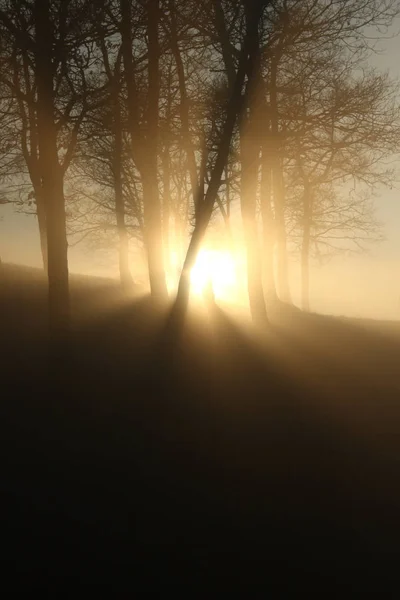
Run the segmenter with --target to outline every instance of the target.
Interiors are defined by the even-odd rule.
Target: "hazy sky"
[[[335,258],[328,265],[312,268],[310,288],[311,308],[322,312],[393,319],[400,318],[400,181],[397,189],[390,190],[382,189],[376,200],[377,216],[383,222],[386,241],[371,247],[368,255],[351,258]],[[20,263],[33,266],[41,266],[41,259],[37,226],[35,217],[18,214],[12,206],[1,206],[0,212],[0,255],[4,262]],[[113,261],[100,254],[96,255],[79,246],[70,249],[69,259],[71,272],[92,272],[96,274],[110,274],[113,267]],[[371,62],[395,77],[400,77],[400,34],[390,39],[381,39],[380,44],[381,52],[373,57]],[[298,298],[299,282],[299,271],[298,264],[294,262],[291,266],[291,282],[295,302]],[[400,31],[400,20],[398,20],[392,32]]]

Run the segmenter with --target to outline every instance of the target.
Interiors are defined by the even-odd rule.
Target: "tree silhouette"
[[[287,257],[293,252],[301,255],[304,309],[308,309],[309,256],[326,256],[335,249],[345,251],[381,237],[371,198],[378,184],[391,184],[395,175],[383,162],[398,151],[398,89],[390,78],[365,67],[373,45],[373,32],[387,29],[399,11],[396,0],[355,0],[349,3],[289,0],[204,0],[200,2],[177,0],[120,0],[53,2],[3,0],[0,4],[1,64],[1,123],[0,174],[8,196],[24,210],[37,213],[43,260],[49,279],[50,328],[55,332],[66,331],[69,322],[68,245],[85,239],[93,247],[116,248],[122,286],[130,288],[133,247],[145,249],[151,294],[154,298],[167,299],[167,280],[182,266],[177,302],[184,312],[189,295],[190,273],[211,219],[223,224],[228,247],[234,248],[238,241],[232,229],[232,215],[239,207],[247,262],[247,289],[252,319],[260,325],[268,322],[267,309],[278,298],[291,302]],[[177,264],[172,265],[172,254],[178,254]],[[358,187],[349,194],[351,181]]]
[[[43,219],[46,223],[47,269],[49,284],[49,315],[50,331],[55,335],[64,334],[68,329],[70,320],[66,220],[64,186],[64,179],[77,145],[80,127],[91,103],[96,100],[97,90],[90,79],[91,43],[93,36],[91,15],[92,3],[82,1],[70,2],[68,6],[61,2],[54,3],[33,1],[22,4],[14,1],[0,4],[0,22],[4,38],[10,43],[2,48],[5,78],[12,72],[18,80],[18,70],[15,66],[17,58],[25,71],[25,90],[23,94],[19,84],[10,86],[16,100],[22,109],[21,101],[25,102],[28,111],[29,121],[22,129],[23,140],[26,144],[25,154],[38,190],[34,190],[39,213],[43,202],[45,218],[40,217],[42,232],[42,247],[44,252]],[[19,116],[24,121],[24,111]]]

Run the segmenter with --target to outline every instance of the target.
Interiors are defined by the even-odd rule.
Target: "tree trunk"
[[[305,312],[310,310],[309,299],[309,259],[311,232],[311,200],[306,190],[303,197],[304,222],[303,227],[303,235],[301,251],[301,288],[302,308]]]
[[[116,216],[119,244],[118,251],[119,265],[119,269],[121,286],[125,289],[129,289],[133,283],[133,279],[130,271],[129,260],[129,242],[125,222],[125,213],[124,200],[122,191],[121,176],[119,172],[119,175],[114,175],[115,179],[115,200]]]
[[[22,149],[28,169],[35,196],[36,208],[36,212],[38,223],[42,259],[44,272],[48,274],[48,256],[47,241],[46,218],[46,209],[42,191],[41,175],[39,158],[37,112],[36,105],[30,102],[28,105],[28,116],[30,139],[30,144],[29,149],[27,143],[27,135],[22,132]],[[28,66],[26,66],[26,79],[25,84],[29,86],[29,74]]]
[[[193,202],[194,204],[199,195],[199,186],[195,154],[190,132],[189,117],[189,109],[186,86],[186,81],[183,63],[179,45],[176,22],[175,7],[174,0],[170,0],[171,22],[171,48],[175,61],[177,70],[180,98],[180,114],[182,134],[186,156],[188,170],[190,179]],[[198,207],[194,206],[195,212]]]
[[[149,278],[152,296],[165,300],[168,296],[163,259],[163,246],[161,212],[161,206],[159,194],[157,177],[158,167],[157,163],[158,147],[159,89],[160,84],[159,61],[159,49],[158,32],[160,11],[159,0],[151,0],[148,4],[148,74],[149,82],[148,87],[147,136],[147,155],[146,166],[142,168],[143,176],[143,191],[144,209],[145,237],[148,255]]]
[[[161,221],[160,214],[161,210],[156,175],[151,176],[149,172],[147,175],[142,178],[144,206],[144,236],[147,253],[147,258],[149,274],[149,281],[152,296],[159,299],[165,299],[168,295],[166,283],[163,256],[163,242]]]
[[[279,136],[279,113],[278,108],[277,85],[278,64],[280,56],[278,51],[276,55],[271,62],[270,95],[270,115],[272,148],[271,157],[273,192],[275,215],[276,234],[278,258],[277,271],[278,290],[280,298],[285,302],[291,303],[291,296],[289,284],[286,231],[284,210],[285,206],[285,195]]]
[[[271,204],[271,186],[272,182],[271,171],[270,140],[268,139],[269,131],[265,131],[263,136],[262,153],[261,193],[261,211],[263,227],[263,269],[265,297],[267,304],[276,302],[277,297],[275,284],[274,271],[274,262],[275,230]]]
[[[288,270],[287,239],[284,212],[284,191],[282,170],[279,159],[274,161],[273,179],[274,183],[274,197],[275,219],[276,228],[277,250],[278,257],[277,266],[277,276],[279,295],[282,301],[292,303],[289,281]]]
[[[169,146],[167,145],[164,150],[162,159],[163,165],[163,195],[162,216],[163,238],[165,261],[165,267],[168,273],[171,271],[170,240],[169,232],[170,228],[170,206],[171,202],[170,183],[170,167]]]
[[[36,57],[35,55],[37,82],[37,105],[38,135],[43,199],[46,210],[46,219],[48,262],[49,306],[49,322],[51,335],[56,337],[65,333],[69,329],[70,313],[68,259],[68,247],[66,229],[65,200],[63,186],[63,176],[58,160],[57,137],[54,115],[53,65],[52,60],[53,42],[54,38],[50,16],[50,0],[35,0]]]
[[[267,315],[263,291],[262,280],[261,254],[259,244],[259,240],[256,216],[256,202],[258,175],[258,145],[254,143],[253,132],[248,130],[241,133],[241,211],[244,230],[244,234],[246,250],[247,268],[247,282],[250,310],[252,318],[255,323],[259,323],[267,321]]]
[[[122,288],[129,289],[133,283],[129,265],[129,244],[128,235],[125,223],[125,205],[123,193],[122,176],[122,136],[121,117],[119,103],[119,73],[117,69],[114,75],[112,85],[114,128],[114,142],[115,144],[113,162],[114,189],[115,195],[115,207],[117,227],[119,241],[118,252],[120,280]]]
[[[162,203],[162,223],[163,245],[166,272],[171,275],[171,256],[170,231],[171,209],[171,180],[170,157],[170,133],[172,126],[172,112],[171,108],[172,102],[172,98],[171,89],[173,77],[172,68],[172,63],[171,63],[168,74],[167,86],[168,90],[166,113],[166,129],[164,133],[162,159],[163,192]]]
[[[34,186],[36,202],[36,211],[38,222],[40,240],[41,252],[43,264],[43,268],[46,274],[48,274],[48,258],[47,237],[46,214],[46,210],[45,206],[41,187],[39,182],[39,185]]]
[[[240,129],[241,159],[241,210],[246,250],[247,274],[247,281],[250,309],[253,321],[259,323],[268,321],[262,283],[262,270],[256,218],[256,202],[258,175],[259,146],[257,142],[258,138],[254,122],[244,113],[243,120],[243,125]],[[254,107],[260,74],[259,42],[257,28],[252,29],[254,22],[254,14],[261,6],[256,2],[252,5],[246,4],[246,16],[247,36],[252,28],[250,41],[249,58],[248,68],[252,70],[251,77],[249,73],[246,93],[246,109],[249,102],[252,115]],[[234,86],[235,74],[235,69],[230,46],[229,37],[220,0],[214,0],[215,21],[230,87]]]
[[[148,71],[147,127],[145,138],[139,124],[137,94],[132,54],[131,7],[131,0],[120,0],[121,14],[121,41],[128,100],[129,122],[131,137],[133,159],[141,175],[143,190],[144,220],[144,240],[147,256],[150,287],[152,296],[164,299],[168,297],[164,266],[163,253],[161,211],[157,177],[159,79],[159,49],[158,36],[159,14],[159,0],[148,0],[147,5]]]
[[[260,3],[256,2],[247,29],[245,38],[240,55],[238,68],[235,80],[231,89],[231,94],[226,112],[226,119],[215,163],[204,199],[200,206],[194,229],[189,244],[178,288],[177,296],[174,308],[174,314],[183,318],[188,305],[190,289],[190,273],[195,263],[200,247],[211,217],[221,182],[223,171],[227,164],[232,136],[236,122],[241,116],[245,108],[242,95],[242,91],[246,74],[250,80],[252,76],[251,67],[254,63],[251,59],[254,52],[254,37],[257,30],[262,8]]]
[[[304,231],[302,244],[301,255],[301,282],[302,304],[302,308],[305,312],[310,310],[309,301],[309,240],[309,231],[307,234],[306,229]]]
[[[177,208],[174,213],[174,238],[178,259],[179,269],[182,265],[185,257],[186,250],[185,243],[185,226],[182,218]]]
[[[226,216],[224,220],[227,239],[229,249],[233,256],[235,252],[235,246],[234,237],[232,232],[231,221],[231,206],[232,200],[230,191],[229,174],[228,164],[225,169],[226,187],[226,210],[225,214]]]
[[[240,134],[241,186],[241,212],[244,230],[247,262],[247,281],[250,310],[253,322],[259,324],[268,322],[262,282],[262,265],[256,213],[260,147],[260,139],[257,120],[260,98],[261,86],[259,85],[261,74],[260,70],[261,65],[258,33],[256,29],[254,33],[252,63],[253,77],[248,79],[246,92],[248,108],[243,117]],[[251,17],[250,7],[247,7],[246,16],[247,28]]]

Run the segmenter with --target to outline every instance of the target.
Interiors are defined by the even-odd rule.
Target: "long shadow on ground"
[[[218,307],[189,312],[180,335],[164,346],[164,355],[157,350],[169,307],[157,307],[145,296],[128,299],[105,287],[101,292],[109,299],[77,320],[62,364],[55,369],[45,331],[45,296],[41,284],[34,284],[36,292],[15,275],[13,286],[4,287],[1,297],[2,353],[1,450],[3,459],[1,487],[7,519],[2,531],[8,546],[7,567],[34,580],[43,576],[48,581],[79,574],[99,581],[122,569],[145,563],[148,569],[158,551],[161,565],[173,555],[210,562],[226,553],[246,561],[285,561],[287,573],[329,573],[337,556],[354,572],[358,561],[372,561],[376,569],[392,556],[397,545],[399,493],[398,389],[399,377],[392,367],[400,344],[345,323],[296,313],[280,322],[261,338],[239,326]],[[81,303],[90,303],[91,292],[81,290]],[[390,379],[382,369],[390,364]]]

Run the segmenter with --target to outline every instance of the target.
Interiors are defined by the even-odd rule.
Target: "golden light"
[[[232,256],[229,252],[202,249],[199,253],[196,263],[191,272],[191,286],[192,292],[198,295],[202,294],[207,284],[211,281],[213,288],[214,294],[216,298],[228,300],[233,298],[236,294],[237,279],[235,262]]]

